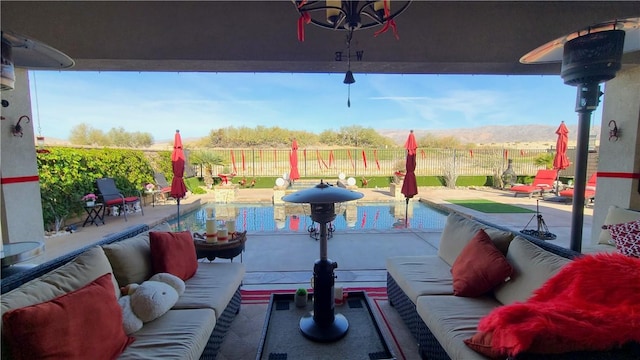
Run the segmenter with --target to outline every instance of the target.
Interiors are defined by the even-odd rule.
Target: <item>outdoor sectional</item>
[[[240,263],[220,263],[198,262],[193,276],[185,281],[186,289],[172,309],[153,321],[146,322],[142,328],[131,335],[135,338],[117,358],[121,359],[215,359],[223,339],[240,308],[241,299],[240,288],[245,271],[244,265]],[[142,283],[153,274],[148,225],[141,225],[129,229],[128,233],[112,237],[63,257],[2,280],[1,310],[3,315],[11,309],[23,308],[67,296],[75,290],[87,288],[104,274],[109,274],[117,298],[120,294],[120,287],[133,283]],[[6,336],[10,336],[10,330],[3,325],[2,359],[10,359],[11,350],[5,342]],[[169,226],[165,224],[157,226],[153,231],[168,232]],[[63,334],[47,334],[62,343]],[[88,317],[87,326],[95,326]],[[99,358],[87,353],[85,358]],[[46,334],[47,329],[38,329]],[[81,342],[88,339],[76,339]]]
[[[508,230],[476,221],[452,212],[448,217],[440,241],[438,255],[426,256],[400,256],[387,258],[387,289],[389,301],[395,308],[417,341],[421,358],[432,360],[462,359],[467,360],[489,358],[471,349],[464,341],[479,333],[477,324],[495,309],[507,304],[524,302],[551,277],[559,272],[562,267],[578,258],[582,254],[536,239],[523,237]],[[480,229],[484,229],[490,240],[510,264],[513,271],[510,277],[491,291],[480,295],[463,297],[454,295],[452,267],[457,258]],[[532,352],[519,353],[516,359],[640,359],[640,343],[628,342],[622,347],[606,351],[569,351],[558,354],[536,354]],[[509,358],[503,355],[494,358]],[[476,258],[481,255],[474,253]]]

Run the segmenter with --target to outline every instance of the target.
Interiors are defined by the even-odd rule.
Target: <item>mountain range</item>
[[[544,144],[555,144],[557,137],[556,131],[559,126],[539,125],[529,125],[485,126],[470,128],[444,129],[414,129],[414,133],[417,139],[421,138],[429,133],[439,137],[444,137],[451,136],[463,143],[468,143],[482,145],[513,144],[512,143],[537,145]],[[392,138],[396,142],[403,145],[406,140],[408,135],[408,130],[386,129],[375,130],[382,135]],[[575,125],[567,125],[569,132],[569,145],[575,145],[577,138],[577,124]],[[591,137],[599,138],[600,126],[595,126],[590,129]]]

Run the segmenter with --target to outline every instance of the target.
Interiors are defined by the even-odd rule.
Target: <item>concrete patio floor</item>
[[[385,259],[390,256],[424,254],[436,254],[440,236],[440,231],[414,229],[390,230],[351,230],[335,233],[328,243],[328,256],[338,263],[336,283],[346,287],[365,286],[386,286]],[[313,263],[319,256],[319,243],[304,234],[266,232],[262,233],[249,233],[245,251],[241,258],[247,269],[243,288],[256,289],[270,288],[293,289],[301,285],[308,285],[312,274]],[[129,227],[140,224],[147,224],[152,227],[176,216],[177,208],[175,200],[153,205],[148,202],[144,208],[144,216],[139,214],[129,215],[126,223],[123,217],[105,217],[105,225],[79,227],[75,233],[45,239],[45,253],[24,263],[29,264],[40,264],[76,249],[95,243],[107,236],[120,232]],[[523,229],[536,213],[513,213],[487,214],[449,203],[447,199],[486,199],[536,210],[536,198],[514,197],[513,193],[488,188],[470,189],[421,188],[416,198],[436,206],[441,206],[498,225],[518,231]],[[571,227],[571,204],[539,200],[539,207],[550,232],[558,236],[550,242],[569,248]],[[272,204],[273,191],[269,189],[240,189],[235,202]],[[215,200],[214,193],[202,195],[190,195],[181,201],[180,209],[183,214]],[[379,202],[396,201],[391,195],[388,188],[370,189],[357,189],[365,195],[361,201]],[[583,252],[590,252],[592,208],[584,207]],[[535,229],[537,223],[534,218],[527,228]],[[228,261],[220,258],[213,261]],[[233,261],[240,261],[239,257]]]

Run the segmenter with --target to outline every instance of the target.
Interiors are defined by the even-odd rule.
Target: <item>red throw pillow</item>
[[[195,247],[191,232],[187,231],[181,232],[149,232],[150,242],[150,248],[153,272],[158,273],[166,272],[174,275],[186,281],[196,273],[198,266]]]
[[[126,336],[123,327],[122,311],[116,299],[111,274],[105,274],[82,288],[65,294],[46,302],[8,311],[3,316],[3,335],[11,351],[12,358],[17,360],[28,359],[116,359],[135,338]]]
[[[483,332],[479,331],[468,339],[463,340],[467,346],[475,351],[492,359],[503,359],[507,358],[507,354],[499,351],[498,349],[494,349],[491,345],[493,334],[492,332]]]
[[[463,249],[452,265],[453,284],[454,296],[476,297],[485,294],[500,284],[508,280],[512,274],[513,270],[505,257],[495,245],[483,229],[480,229],[470,241]]]
[[[623,255],[640,258],[640,220],[636,220],[630,222],[612,225],[605,225],[609,230],[614,241],[617,249]]]

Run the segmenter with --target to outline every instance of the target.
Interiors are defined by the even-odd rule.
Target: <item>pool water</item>
[[[316,228],[320,226],[311,220],[309,204],[264,205],[260,204],[225,204],[209,203],[196,210],[181,216],[179,228],[176,219],[168,221],[173,230],[200,232],[205,232],[207,213],[212,212],[218,220],[225,220],[236,219],[236,231],[261,232],[308,233],[310,228]],[[409,229],[436,230],[444,228],[447,214],[423,203],[417,202],[411,202],[407,208],[405,202],[395,202],[391,203],[382,203],[348,204],[344,203],[336,204],[336,219],[330,224],[335,230],[346,231]],[[409,214],[405,225],[405,213]]]

